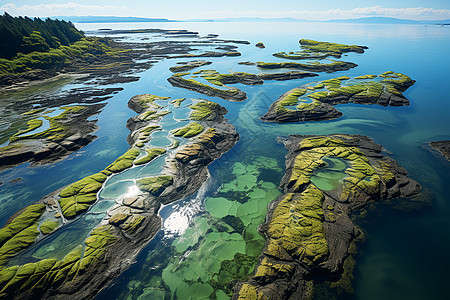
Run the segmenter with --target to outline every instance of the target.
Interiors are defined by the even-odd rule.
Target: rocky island
[[[238,141],[238,134],[223,116],[228,110],[212,102],[199,100],[174,99],[145,94],[131,98],[128,106],[140,114],[126,124],[131,131],[128,140],[132,148],[103,170],[45,196],[36,203],[17,212],[0,231],[0,298],[26,299],[37,297],[48,299],[65,299],[69,297],[79,299],[91,298],[128,267],[139,252],[161,227],[161,221],[158,212],[160,206],[183,198],[197,191],[208,176],[207,165],[229,150]],[[30,251],[47,241],[46,236],[56,236],[70,226],[76,226],[76,220],[103,211],[107,216],[98,220],[86,238],[77,246],[63,255],[43,250]],[[159,174],[144,175],[145,166],[162,161]],[[117,192],[113,186],[125,183],[129,186],[128,190]],[[169,124],[179,123],[179,127],[168,132],[165,126]],[[191,112],[184,117],[186,107]]]
[[[365,50],[369,48],[365,46],[349,45],[328,42],[324,42],[307,39],[301,39],[299,42],[302,47],[302,51],[280,52],[272,55],[276,57],[294,60],[311,59],[322,59],[326,58],[330,56],[337,58],[341,58],[342,54],[350,52],[360,53],[364,53],[364,49]]]
[[[343,76],[319,82],[314,82],[298,88],[293,89],[287,92],[271,105],[267,113],[260,120],[272,122],[285,122],[316,121],[334,119],[339,117],[343,114],[332,105],[348,103],[365,104],[376,104],[384,106],[400,106],[409,105],[409,100],[401,94],[416,82],[403,74],[390,71],[379,75],[369,75],[359,76],[352,79],[347,76]]]
[[[331,73],[339,71],[345,71],[357,67],[357,64],[350,62],[344,62],[335,60],[331,60],[330,59],[331,63],[321,63],[317,61],[309,63],[301,63],[287,62],[277,63],[257,62],[256,66],[261,69],[296,69],[313,72],[322,72]]]
[[[294,135],[283,141],[288,150],[286,158],[286,172],[281,181],[280,187],[283,193],[269,205],[266,221],[258,228],[267,239],[254,274],[248,281],[235,285],[233,299],[312,299],[316,279],[329,281],[329,287],[351,292],[351,276],[355,262],[353,256],[356,252],[356,242],[363,237],[363,232],[351,221],[350,214],[378,200],[413,196],[419,193],[420,185],[415,181],[407,177],[407,172],[392,159],[382,154],[382,147],[374,143],[370,138],[359,135],[350,135],[336,134],[325,136],[308,136]]]
[[[259,75],[241,72],[235,72],[228,74],[221,74],[214,70],[202,70],[193,73],[190,79],[182,78],[185,76],[190,75],[190,73],[177,73],[171,76],[168,80],[173,86],[183,88],[207,95],[222,98],[226,100],[239,102],[247,99],[246,93],[239,89],[234,87],[228,87],[227,84],[232,84],[241,83],[247,85],[259,85],[264,83],[264,80],[276,80],[280,81],[287,80],[318,76],[317,74],[309,72],[294,72],[296,71],[282,73],[260,74]],[[197,78],[198,78],[213,85],[214,86],[200,82]]]

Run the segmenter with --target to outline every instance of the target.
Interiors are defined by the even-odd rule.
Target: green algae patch
[[[177,108],[181,106],[182,102],[183,102],[187,99],[185,98],[177,98],[179,99],[175,99],[171,101],[171,105],[172,103],[176,108],[177,106]]]
[[[33,134],[26,135],[25,133],[32,131],[42,126],[43,120],[35,119],[28,121],[26,129],[20,131],[10,138],[10,141],[13,142],[20,140],[41,139],[46,139],[55,142],[60,142],[72,134],[71,128],[65,123],[69,120],[74,116],[82,114],[84,110],[88,110],[90,108],[86,106],[67,106],[59,108],[63,111],[59,115],[52,117],[46,116],[42,117],[49,121],[50,127],[43,131]]]
[[[118,173],[123,171],[126,169],[130,168],[133,164],[134,160],[138,157],[140,153],[139,149],[133,148],[131,148],[124,154],[117,159],[109,166],[105,169],[107,170],[114,173]]]
[[[144,178],[137,180],[137,185],[140,190],[143,191],[149,192],[151,195],[155,196],[159,196],[165,189],[167,187],[173,184],[173,179],[171,176],[165,175],[161,175],[163,176],[158,176],[154,177]]]
[[[136,165],[146,164],[147,163],[153,160],[157,157],[165,153],[166,153],[166,151],[165,149],[157,148],[152,148],[150,149],[146,149],[144,150],[148,153],[143,157],[138,159],[133,163]]]
[[[4,263],[19,252],[34,243],[39,234],[38,227],[38,221],[39,219],[45,211],[46,206],[42,204],[36,204],[28,207],[19,215],[15,218],[7,225],[0,230],[0,265]]]
[[[315,265],[326,259],[328,252],[328,247],[322,223],[324,219],[322,208],[322,203],[324,199],[323,193],[313,185],[309,185],[301,194],[287,194],[285,198],[279,203],[273,213],[271,221],[268,226],[267,236],[281,247],[294,258],[309,266]],[[275,257],[275,253],[267,253]]]
[[[213,113],[218,110],[219,106],[218,104],[210,101],[201,101],[193,105],[188,106],[190,107],[192,111],[190,115],[190,119],[199,121],[207,119]]]
[[[117,239],[110,232],[111,225],[104,225],[93,230],[90,235],[85,241],[85,248],[83,254],[81,245],[65,256],[62,260],[50,259],[46,259],[33,263],[5,268],[0,271],[0,278],[1,286],[0,295],[4,296],[16,294],[31,289],[41,290],[55,284],[60,284],[65,281],[69,281],[82,274],[92,265],[97,261],[103,258],[106,247],[114,243]]]
[[[179,137],[190,138],[196,136],[202,132],[204,131],[204,127],[196,122],[192,122],[183,127],[172,131],[172,134],[175,136]]]
[[[18,132],[11,137],[10,140],[12,142],[20,138],[17,136],[19,136],[32,131],[42,126],[43,125],[43,121],[38,119],[32,119],[27,122],[27,128]]]
[[[3,245],[4,243],[23,230],[32,225],[40,218],[45,211],[46,206],[43,204],[35,204],[27,207],[21,214],[16,217],[7,225],[0,230],[0,245]]]
[[[140,115],[138,117],[139,120],[146,121],[154,120],[164,116],[172,112],[168,111],[162,111],[160,112],[148,110]]]
[[[97,199],[97,192],[100,190],[107,178],[112,172],[108,170],[103,171],[86,177],[70,185],[62,190],[59,195],[61,197],[58,201],[60,205],[63,214],[65,218],[71,219],[86,211]]]
[[[162,279],[170,294],[176,297],[187,298],[196,296],[196,283],[200,283],[206,294],[223,297],[229,300],[236,280],[246,280],[254,270],[264,244],[264,239],[258,231],[258,227],[264,220],[268,203],[276,198],[280,194],[274,183],[256,179],[260,173],[272,171],[277,173],[281,171],[276,160],[266,157],[254,157],[251,162],[243,163],[235,163],[232,167],[233,173],[226,173],[227,179],[214,196],[205,198],[205,208],[209,214],[199,216],[193,220],[193,226],[189,227],[182,235],[173,241],[172,245],[176,252],[173,259],[162,273]],[[182,264],[178,261],[183,256]],[[183,257],[184,253],[190,254]]]
[[[141,109],[146,109],[150,107],[151,106],[162,107],[154,103],[157,100],[166,100],[171,98],[169,97],[162,97],[154,95],[148,94],[140,94],[142,95],[137,95],[131,98]]]
[[[263,292],[257,290],[256,287],[245,282],[239,291],[238,296],[238,300],[246,300],[250,299],[255,300],[263,300],[268,299],[264,296]]]
[[[46,235],[50,233],[61,224],[60,223],[59,221],[55,221],[47,220],[40,224],[39,229],[43,235]]]

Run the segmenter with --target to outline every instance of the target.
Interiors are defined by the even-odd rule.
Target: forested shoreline
[[[0,50],[0,86],[6,86],[22,81],[48,78],[53,76],[64,67],[71,66],[79,62],[84,63],[94,60],[101,56],[114,56],[124,50],[111,47],[108,39],[93,37],[86,37],[82,31],[77,30],[72,23],[58,20],[22,17],[13,17],[6,13],[0,17],[0,39],[2,43]]]

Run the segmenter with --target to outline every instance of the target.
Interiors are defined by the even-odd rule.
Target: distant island
[[[66,20],[75,23],[107,23],[130,22],[177,22],[176,20],[172,20],[161,18],[153,18],[133,17],[129,17],[107,16],[55,16],[50,19]]]
[[[110,23],[133,22],[311,22],[334,23],[349,23],[372,24],[402,24],[409,25],[407,24],[416,25],[446,25],[450,24],[450,20],[413,20],[385,17],[369,17],[350,19],[334,19],[323,21],[313,21],[288,17],[280,18],[243,17],[229,18],[205,19],[197,19],[173,20],[162,18],[131,17],[107,16],[54,16],[50,19],[55,19],[69,21],[75,23]]]

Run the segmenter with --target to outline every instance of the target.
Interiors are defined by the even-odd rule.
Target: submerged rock
[[[442,141],[437,141],[431,142],[429,143],[430,147],[431,147],[439,151],[446,159],[450,161],[450,140],[446,140]]]
[[[239,283],[235,286],[233,299],[309,299],[313,291],[313,282],[315,278],[333,281],[331,285],[344,290],[351,290],[350,278],[354,263],[352,256],[356,250],[355,242],[364,235],[350,219],[351,214],[372,202],[384,199],[410,197],[419,193],[420,185],[415,181],[407,177],[407,172],[392,159],[381,154],[382,147],[376,144],[368,136],[336,134],[327,136],[311,136],[293,135],[284,142],[289,151],[286,157],[287,170],[281,181],[280,188],[285,192],[270,204],[265,223],[260,226],[260,231],[267,239],[253,277],[244,283]],[[333,186],[329,188],[319,188],[324,180]],[[326,171],[332,173],[330,176],[318,174]],[[335,176],[332,172],[340,172],[345,176]]]

